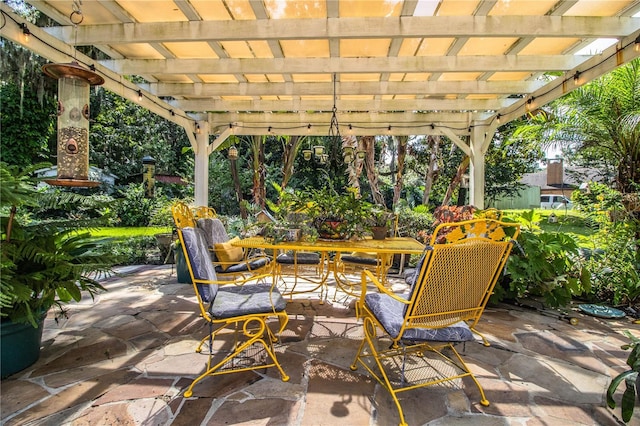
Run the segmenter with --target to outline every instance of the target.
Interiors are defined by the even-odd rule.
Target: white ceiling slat
[[[473,81],[451,82],[362,82],[358,83],[350,82],[337,82],[335,91],[340,95],[370,95],[391,93],[409,95],[421,94],[425,95],[440,96],[455,93],[460,94],[479,93],[494,94],[531,93],[544,85],[543,81],[511,81],[499,82]],[[330,95],[333,90],[333,83],[276,83],[242,84],[207,83],[203,84],[168,83],[159,82],[149,85],[140,85],[148,88],[158,96],[170,96],[174,95],[187,96],[253,96]]]
[[[108,10],[120,20],[124,23],[132,23],[137,21],[114,0],[97,0],[100,4]]]
[[[451,130],[452,134],[469,135],[468,129],[476,115],[470,112],[427,112],[423,113],[409,112],[381,113],[371,112],[338,114],[338,118],[341,134],[351,132],[360,135],[390,134],[401,135],[420,134],[420,129],[423,133],[431,132],[433,126],[441,129],[445,127]],[[208,113],[208,121],[213,129],[225,129],[240,122],[238,134],[267,134],[270,127],[273,134],[306,135],[326,135],[329,129],[332,113],[328,112],[322,113],[317,112],[313,113],[302,112],[294,113],[277,113],[257,114],[241,112],[230,112],[226,113]],[[348,130],[351,124],[353,129]],[[387,130],[390,125],[391,131]]]
[[[357,39],[405,37],[413,38],[444,37],[621,37],[640,27],[640,18],[626,17],[516,16],[448,16],[444,17],[349,18],[216,21],[214,25],[209,21],[154,22],[133,24],[132,28],[125,24],[83,25],[78,27],[77,44],[82,45],[150,42],[270,40]],[[70,44],[77,42],[70,27],[47,27],[48,32]]]
[[[510,72],[525,71],[537,72],[570,70],[580,64],[585,59],[572,55],[506,55],[502,56],[464,56],[430,57],[420,56],[406,57],[360,58],[266,58],[244,59],[169,59],[165,60],[125,59],[100,61],[100,63],[116,72],[126,75],[133,75],[149,73],[174,74],[196,73],[203,74],[256,74],[260,73],[275,74],[285,70],[289,73],[306,74],[329,73],[367,73],[372,71],[394,73],[429,72],[488,72],[509,70]]]
[[[423,111],[438,110],[442,111],[497,110],[508,107],[514,103],[516,99],[503,99],[469,100],[460,99],[454,100],[426,98],[428,99],[398,100],[339,100],[337,105],[341,111]],[[183,111],[310,111],[332,111],[332,100],[313,100],[299,99],[287,101],[277,100],[232,100],[208,99],[194,100],[185,99],[168,102]]]

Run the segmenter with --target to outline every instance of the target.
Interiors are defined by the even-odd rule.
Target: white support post
[[[470,146],[471,150],[470,161],[470,204],[481,210],[485,208],[484,192],[485,190],[485,161],[483,148],[485,145],[485,129],[480,126],[472,128]]]
[[[208,188],[209,166],[209,153],[208,149],[209,127],[207,122],[201,122],[200,133],[195,134],[195,147],[194,145],[195,159],[194,196],[195,206],[208,206]]]

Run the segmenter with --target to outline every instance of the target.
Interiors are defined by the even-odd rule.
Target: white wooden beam
[[[214,22],[198,21],[83,25],[79,27],[76,40],[72,26],[51,27],[46,30],[67,42],[80,45],[191,41],[298,40],[323,39],[354,39],[403,37],[414,38],[445,37],[568,37],[576,38],[597,37],[618,37],[625,36],[639,27],[640,18],[624,17],[540,16],[417,16],[394,17],[339,18],[317,19],[222,20]]]

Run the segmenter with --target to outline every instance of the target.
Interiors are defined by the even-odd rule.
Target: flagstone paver
[[[192,397],[184,398],[183,392],[206,367],[208,347],[200,354],[194,352],[199,340],[209,332],[206,323],[200,319],[191,284],[176,284],[175,270],[166,265],[123,268],[123,274],[102,282],[110,290],[94,300],[70,305],[67,317],[55,322],[51,313],[47,319],[41,357],[34,365],[1,382],[1,422],[3,426],[24,425],[218,425],[222,424],[273,425],[386,426],[400,421],[392,397],[361,369],[352,372],[349,367],[364,333],[356,318],[352,299],[321,303],[311,295],[288,302],[289,323],[276,344],[277,356],[291,380],[283,382],[276,368],[203,378],[194,388]],[[619,348],[628,341],[621,331],[628,330],[640,335],[639,326],[628,321],[609,321],[577,314],[578,326],[531,311],[502,305],[489,307],[477,328],[492,342],[489,348],[478,342],[466,343],[462,355],[480,380],[491,403],[489,407],[479,405],[479,392],[470,380],[406,392],[400,396],[408,424],[493,426],[618,425],[619,407],[615,412],[605,407],[604,394],[611,376],[625,370],[628,352]],[[231,333],[223,333],[214,340],[214,349],[232,346]],[[631,420],[640,425],[640,413]],[[276,331],[276,320],[268,325]],[[393,285],[402,291],[401,281]]]

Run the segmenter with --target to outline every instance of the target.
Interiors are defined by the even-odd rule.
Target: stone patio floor
[[[1,382],[1,424],[6,425],[337,425],[394,425],[400,420],[390,397],[362,368],[354,372],[349,369],[362,335],[361,326],[355,319],[353,307],[337,302],[320,304],[313,296],[294,299],[286,308],[291,318],[278,346],[278,357],[291,380],[282,383],[275,368],[206,378],[194,388],[194,397],[184,398],[183,393],[194,377],[202,372],[208,355],[194,353],[195,342],[208,332],[204,321],[199,318],[191,284],[178,284],[172,265],[123,267],[118,275],[103,281],[108,292],[69,307],[68,317],[56,322],[52,314],[46,319],[41,358],[32,366]],[[578,314],[579,324],[575,327],[565,321],[508,305],[487,308],[478,329],[490,339],[491,348],[476,342],[467,343],[463,355],[482,385],[492,405],[481,407],[477,390],[471,385],[435,386],[406,393],[401,401],[409,425],[619,425],[619,410],[608,410],[603,399],[611,377],[626,369],[627,352],[619,347],[627,342],[623,329],[640,336],[638,326],[629,320],[604,320]],[[639,414],[629,424],[640,424]]]

